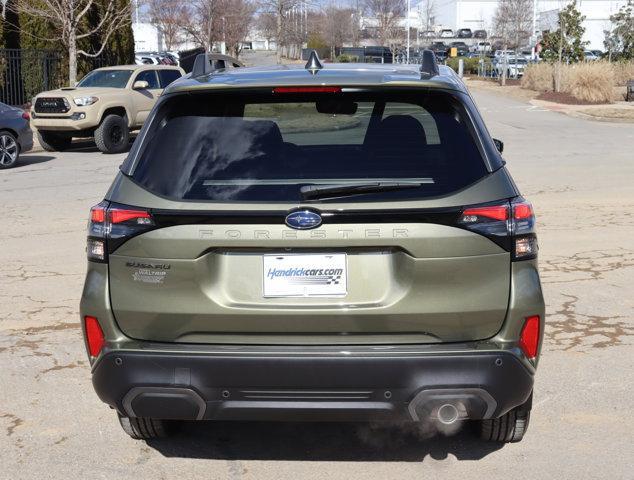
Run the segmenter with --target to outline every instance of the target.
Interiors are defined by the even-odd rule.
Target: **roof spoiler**
[[[420,71],[422,79],[429,79],[435,76],[439,75],[439,71],[436,57],[433,51],[428,49],[424,49],[422,53],[422,59]]]
[[[244,67],[244,64],[236,58],[226,55],[211,53],[203,53],[196,56],[191,74],[192,78],[207,75],[215,71],[229,67],[239,68],[240,67]]]

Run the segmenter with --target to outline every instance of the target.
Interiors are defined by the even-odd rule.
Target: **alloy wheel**
[[[18,146],[15,140],[11,135],[7,134],[0,134],[0,164],[7,166],[13,164],[17,160],[18,152]]]

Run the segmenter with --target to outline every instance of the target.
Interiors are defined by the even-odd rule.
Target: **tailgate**
[[[282,225],[180,225],[154,230],[130,239],[110,256],[110,280],[112,307],[119,326],[128,336],[139,339],[172,342],[306,344],[335,343],[412,343],[468,341],[491,337],[499,330],[506,315],[510,284],[510,258],[508,253],[483,236],[453,226],[413,223],[409,224],[330,224],[311,231],[297,231]],[[333,286],[313,285],[314,279],[293,286],[287,281],[271,285],[271,262],[281,261],[282,276],[291,268],[323,269],[327,273],[337,273],[341,284]]]

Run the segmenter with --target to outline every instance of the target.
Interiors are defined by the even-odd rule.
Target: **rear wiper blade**
[[[345,196],[349,196],[379,192],[401,190],[405,189],[418,188],[424,185],[420,182],[375,182],[364,184],[354,184],[328,185],[324,186],[316,185],[306,185],[301,187],[300,190],[303,200]]]

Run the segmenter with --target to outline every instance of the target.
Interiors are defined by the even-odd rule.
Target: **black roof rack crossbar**
[[[226,55],[213,53],[203,53],[196,56],[192,70],[192,78],[207,75],[213,72],[226,67],[228,65],[234,67],[244,67],[244,64],[236,58]]]

